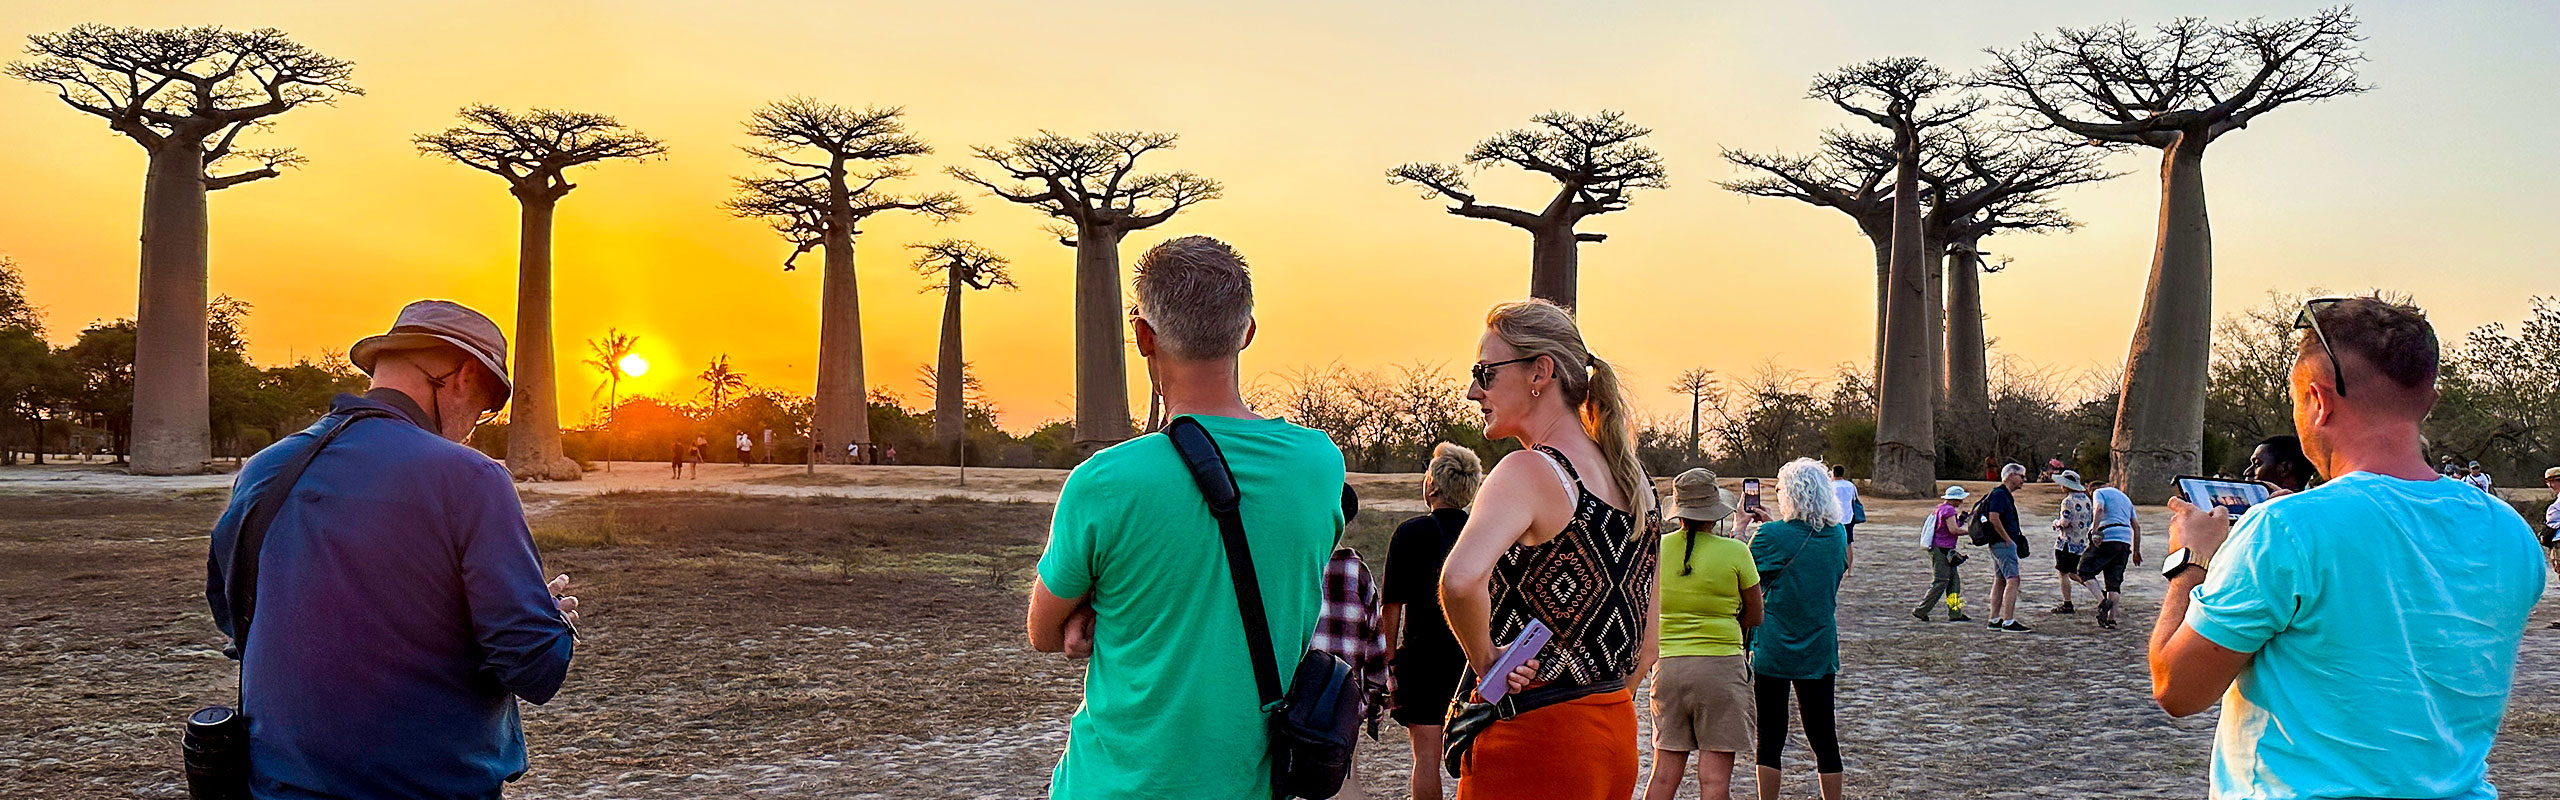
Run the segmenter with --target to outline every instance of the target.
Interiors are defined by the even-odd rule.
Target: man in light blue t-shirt
[[[2505,502],[2435,472],[2425,459],[2418,427],[2437,398],[2438,346],[2433,330],[2415,309],[2366,298],[2311,301],[2296,326],[2307,329],[2290,378],[2296,428],[2319,474],[2340,476],[2314,489],[2273,499],[2248,511],[2235,530],[2222,509],[2205,510],[2173,498],[2167,593],[2150,644],[2155,700],[2170,714],[2183,717],[2223,703],[2211,764],[2212,798],[2495,798],[2486,762],[2503,716],[2527,615],[2545,587],[2531,530]]]

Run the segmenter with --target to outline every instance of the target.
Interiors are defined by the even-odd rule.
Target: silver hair
[[[2001,477],[2004,481],[2010,477],[2015,476],[2024,477],[2027,473],[2027,468],[2021,464],[2015,463],[2008,463],[2001,468]]]
[[[1831,484],[1828,470],[1821,462],[1811,458],[1800,458],[1785,465],[1779,472],[1779,518],[1801,522],[1817,530],[1841,524],[1845,518]]]
[[[1154,246],[1139,258],[1133,267],[1137,314],[1154,329],[1158,342],[1169,356],[1187,360],[1215,360],[1233,356],[1243,348],[1252,323],[1253,302],[1250,276],[1244,259],[1228,245],[1211,237],[1194,235],[1175,238]]]

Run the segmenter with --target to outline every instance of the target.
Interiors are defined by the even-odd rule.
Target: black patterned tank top
[[[1536,449],[1556,463],[1576,496],[1573,516],[1563,530],[1542,544],[1511,546],[1494,566],[1489,586],[1492,598],[1492,630],[1496,643],[1512,642],[1534,617],[1555,633],[1541,654],[1537,681],[1588,684],[1624,679],[1635,671],[1660,557],[1655,512],[1649,511],[1641,522],[1631,513],[1608,505],[1585,487],[1567,457],[1552,448],[1540,446]]]

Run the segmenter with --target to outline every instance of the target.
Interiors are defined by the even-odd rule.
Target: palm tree
[[[582,363],[605,374],[605,381],[598,386],[598,392],[609,394],[604,417],[610,438],[611,415],[618,409],[618,383],[627,376],[623,366],[623,361],[635,351],[638,338],[634,335],[622,334],[610,327],[603,339],[589,339],[588,344],[592,355]],[[605,461],[609,472],[612,458],[610,451]]]
[[[727,400],[744,393],[749,388],[745,374],[732,368],[726,355],[722,353],[697,377],[708,385],[703,391],[711,403],[711,410],[716,412],[725,405]]]

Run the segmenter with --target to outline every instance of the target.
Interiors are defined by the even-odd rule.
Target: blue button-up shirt
[[[356,420],[316,457],[273,519],[259,561],[254,623],[242,653],[243,710],[250,724],[253,793],[259,798],[491,798],[528,768],[515,698],[541,704],[556,694],[571,659],[574,637],[552,599],[514,487],[503,465],[427,430],[417,404],[396,391],[376,390],[366,396],[338,395],[332,414],[363,407],[391,410],[398,418]],[[315,443],[317,424],[254,455],[236,477],[231,501],[212,537],[207,594],[218,627],[231,631],[225,587],[239,518],[295,456]]]

